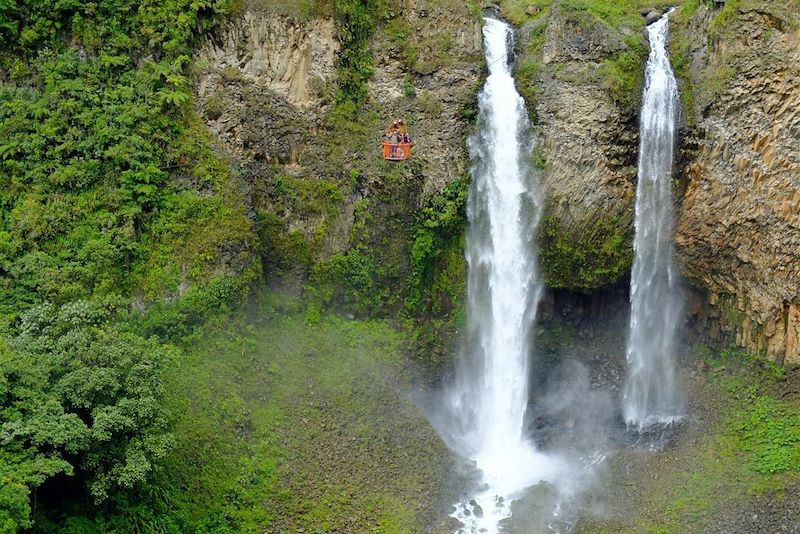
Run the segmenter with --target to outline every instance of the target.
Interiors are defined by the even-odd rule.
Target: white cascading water
[[[510,63],[513,34],[507,24],[494,19],[486,19],[483,31],[489,75],[479,99],[480,115],[479,130],[470,140],[473,184],[468,203],[469,228],[467,234],[469,338],[449,397],[452,416],[450,442],[464,454],[474,460],[481,473],[482,481],[480,490],[456,505],[454,515],[463,525],[459,532],[492,534],[500,530],[499,522],[511,515],[510,504],[526,488],[542,480],[552,480],[560,468],[560,461],[536,451],[534,445],[525,436],[524,421],[528,397],[528,359],[531,342],[530,336],[541,291],[538,277],[535,236],[541,209],[529,163],[533,140],[529,130],[524,102],[515,89]]]
[[[646,67],[644,97],[641,111],[640,146],[635,221],[634,258],[631,281],[631,313],[627,353],[628,375],[623,394],[623,414],[627,424],[641,431],[655,425],[671,423],[679,417],[682,407],[676,392],[674,360],[678,322],[682,312],[682,301],[677,272],[673,263],[673,230],[674,226],[672,174],[678,89],[667,52],[668,18],[666,14],[647,28],[651,50]]]

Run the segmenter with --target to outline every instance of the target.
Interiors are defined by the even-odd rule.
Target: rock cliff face
[[[482,81],[483,50],[480,20],[462,3],[421,0],[405,0],[401,17],[389,31],[377,36],[373,48],[376,64],[375,74],[370,86],[371,97],[382,112],[397,116],[410,117],[413,122],[415,151],[423,165],[424,185],[422,189],[424,198],[442,189],[446,184],[468,172],[468,162],[465,141],[472,128],[470,121],[477,105],[476,96]]]
[[[637,139],[636,115],[615,102],[596,74],[610,55],[625,48],[619,33],[602,25],[585,25],[581,14],[568,15],[557,9],[549,19],[543,53],[542,94],[536,106],[541,136],[541,150],[546,162],[544,180],[548,201],[559,208],[559,217],[578,233],[581,227],[589,224],[598,217],[624,213],[625,224],[631,220],[635,190]]]
[[[676,236],[677,250],[685,276],[703,291],[710,308],[694,305],[697,328],[720,340],[727,330],[741,346],[766,354],[775,361],[800,365],[800,28],[800,6],[795,2],[733,2],[721,16],[701,7],[693,18],[676,31],[676,39],[688,39],[690,68],[684,83],[694,87],[694,106],[688,110],[687,150],[680,170],[686,181]]]
[[[335,19],[326,14],[291,16],[266,8],[244,10],[201,47],[196,102],[210,129],[235,160],[248,182],[252,210],[290,244],[304,268],[363,244],[381,252],[380,264],[390,264],[388,284],[402,285],[409,273],[410,230],[427,201],[469,170],[465,139],[471,130],[483,68],[479,19],[462,2],[406,0],[392,3],[397,15],[383,20],[369,42],[375,71],[368,85],[369,103],[359,111],[358,123],[348,123],[336,101],[341,44]],[[676,239],[680,265],[695,289],[690,310],[697,332],[723,343],[727,338],[782,363],[800,363],[800,88],[800,11],[796,2],[738,0],[719,12],[705,7],[673,13],[672,57],[681,80],[686,110],[676,174],[682,194]],[[545,275],[550,287],[588,292],[620,281],[630,267],[641,81],[634,76],[621,88],[615,85],[643,69],[646,52],[642,18],[613,24],[555,1],[546,10],[530,10],[518,33],[516,73],[540,139],[533,163],[541,168],[547,206],[540,237]],[[396,115],[406,117],[415,136],[414,160],[401,166],[383,163],[378,147],[383,126]]]
[[[434,194],[467,173],[466,140],[481,72],[482,46],[479,20],[461,3],[412,0],[392,4],[397,15],[379,25],[369,44],[374,60],[374,75],[368,85],[369,103],[357,111],[337,107],[338,71],[341,46],[336,20],[323,12],[290,16],[269,8],[249,9],[229,20],[200,50],[197,104],[212,132],[241,167],[250,186],[252,208],[280,227],[273,233],[297,236],[304,266],[346,251],[362,241],[381,247],[396,260],[394,282],[404,281],[409,233],[418,209]],[[406,118],[414,138],[414,158],[406,164],[390,164],[382,161],[380,145],[384,126],[394,117]]]
[[[333,21],[297,19],[266,12],[245,12],[240,16],[228,21],[214,39],[206,42],[199,51],[198,65],[200,70],[197,91],[199,107],[210,129],[240,165],[247,166],[257,161],[265,165],[300,166],[311,150],[313,139],[319,135],[322,118],[330,105],[331,92],[329,86],[335,83],[336,69],[336,54],[339,48]]]
[[[626,27],[612,28],[584,11],[575,11],[555,4],[538,19],[522,28],[518,66],[520,85],[536,118],[539,146],[536,163],[541,167],[547,207],[541,236],[543,265],[549,286],[589,292],[616,281],[629,270],[632,255],[632,237],[638,134],[636,106],[617,100],[607,86],[603,71],[605,63],[630,49],[627,41],[644,43],[643,35]],[[631,101],[636,102],[641,88],[636,86]],[[526,69],[535,71],[534,76],[524,77]]]
[[[209,66],[202,76],[198,90],[201,97],[218,90],[214,83],[216,79],[213,73],[217,70],[227,74],[229,78],[238,78],[277,95],[298,108],[306,108],[318,102],[325,84],[332,82],[335,76],[335,61],[339,46],[333,20],[318,20],[296,21],[286,17],[264,12],[245,12],[236,20],[229,23],[216,41],[208,41],[201,49],[199,58]]]

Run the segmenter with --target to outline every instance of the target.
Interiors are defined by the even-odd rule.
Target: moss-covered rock
[[[540,262],[544,275],[545,282],[549,287],[577,291],[588,292],[617,282],[629,272],[633,259],[632,240],[632,230],[623,217],[615,218],[606,218],[598,214],[592,225],[577,236],[556,217],[552,216],[545,217],[540,227],[539,238],[541,245]]]

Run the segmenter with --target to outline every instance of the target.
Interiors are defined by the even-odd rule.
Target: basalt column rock
[[[717,339],[727,330],[738,344],[752,351],[764,353],[777,362],[800,365],[800,135],[800,5],[795,1],[745,1],[717,20],[703,7],[684,28],[684,38],[692,39],[690,79],[683,81],[696,87],[699,94],[705,94],[688,113],[696,126],[688,132],[692,139],[682,172],[687,184],[677,228],[676,244],[684,275],[702,289],[707,306],[694,306],[698,329]]]
[[[536,75],[519,81],[531,87],[522,93],[529,99],[528,106],[534,110],[539,144],[535,157],[542,170],[546,209],[541,235],[543,268],[548,286],[579,291],[591,291],[619,280],[629,270],[632,256],[632,238],[638,132],[636,108],[616,101],[606,86],[602,71],[604,63],[626,49],[625,36],[635,35],[631,29],[613,28],[583,11],[572,10],[555,4],[549,12],[521,29],[519,48],[524,51],[543,33],[544,37],[542,48],[517,59],[520,72],[535,65]]]

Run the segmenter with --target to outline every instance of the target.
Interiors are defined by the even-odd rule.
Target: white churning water
[[[628,377],[624,388],[623,415],[627,424],[641,431],[655,425],[671,423],[680,417],[682,407],[676,391],[674,363],[677,327],[682,313],[683,302],[677,272],[673,262],[673,234],[674,222],[672,173],[678,91],[666,48],[669,19],[665,16],[648,27],[651,51],[646,66],[645,87],[641,112],[640,145],[635,221],[634,258],[631,280],[631,313],[627,351]]]
[[[528,360],[537,304],[541,293],[537,264],[536,230],[541,214],[541,200],[530,164],[533,139],[529,130],[524,101],[516,91],[509,61],[513,47],[513,33],[506,23],[488,18],[483,33],[489,75],[479,98],[480,115],[479,130],[469,141],[473,183],[468,203],[469,226],[467,235],[469,339],[461,359],[455,383],[449,393],[450,410],[453,415],[451,442],[464,454],[474,460],[481,472],[482,484],[477,492],[456,505],[454,515],[463,525],[459,532],[499,532],[499,521],[510,516],[510,504],[526,488],[542,480],[552,480],[561,468],[561,461],[537,451],[524,434],[524,421],[528,397]]]

